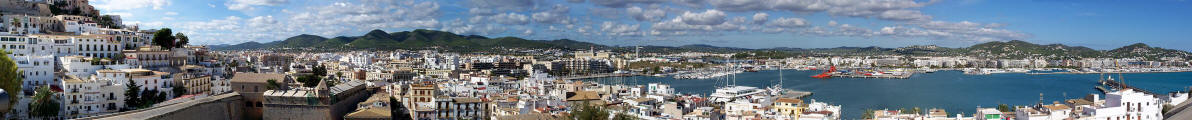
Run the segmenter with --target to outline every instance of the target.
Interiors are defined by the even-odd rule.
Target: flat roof
[[[274,79],[278,81],[279,82],[283,82],[281,81],[285,80],[286,75],[282,74],[268,73],[247,73],[239,72],[235,74],[231,80],[231,82],[248,83],[266,83],[266,81],[270,79]]]

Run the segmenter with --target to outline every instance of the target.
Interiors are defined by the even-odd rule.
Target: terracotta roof
[[[795,103],[799,104],[803,103],[803,101],[799,99],[785,98],[778,98],[779,99],[775,100],[775,102],[790,103]]]
[[[1042,107],[1052,110],[1060,110],[1069,109],[1071,108],[1066,105],[1062,104],[1055,104],[1051,105],[1043,105]]]
[[[392,114],[388,107],[374,107],[356,111],[348,114],[345,116],[345,119],[353,119],[372,118],[391,118]]]

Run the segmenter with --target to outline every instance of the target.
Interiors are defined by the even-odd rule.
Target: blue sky
[[[1022,40],[1042,44],[1056,43],[1090,47],[1096,49],[1111,49],[1134,43],[1145,43],[1158,47],[1192,50],[1192,36],[1189,32],[1192,27],[1192,3],[1185,0],[907,0],[92,0],[93,4],[104,14],[122,15],[125,24],[138,25],[144,28],[158,28],[167,27],[186,34],[197,44],[236,44],[250,41],[263,42],[275,41],[301,34],[312,34],[326,37],[362,35],[370,30],[377,29],[393,32],[417,29],[429,29],[494,37],[511,36],[542,40],[569,39],[612,45],[658,45],[673,46],[695,44],[751,48],[791,47],[798,48],[822,48],[846,46],[865,46],[898,47],[913,45],[937,45],[951,47],[961,47],[992,41]]]

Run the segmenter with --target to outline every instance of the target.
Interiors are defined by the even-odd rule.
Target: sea
[[[994,108],[1001,104],[1022,106],[1033,105],[1041,102],[1047,104],[1068,99],[1077,99],[1092,94],[1098,94],[1103,99],[1104,95],[1096,89],[1100,77],[1108,76],[1124,78],[1124,82],[1134,87],[1164,95],[1171,92],[1187,91],[1192,84],[1192,72],[1109,74],[1056,74],[1034,75],[1022,73],[1007,73],[984,75],[967,75],[960,71],[940,71],[933,73],[918,73],[906,79],[860,78],[837,78],[821,79],[808,77],[823,71],[773,70],[767,70],[756,72],[749,72],[712,79],[677,79],[670,77],[643,76],[595,78],[584,80],[608,84],[644,85],[651,83],[660,83],[669,85],[681,94],[698,94],[704,96],[712,93],[718,87],[729,85],[748,86],[763,88],[781,83],[784,88],[792,90],[813,92],[813,95],[804,98],[805,101],[814,100],[842,106],[842,119],[860,119],[865,110],[887,110],[909,109],[917,107],[925,111],[933,108],[944,109],[952,118],[959,114],[970,118],[978,107],[985,108]]]

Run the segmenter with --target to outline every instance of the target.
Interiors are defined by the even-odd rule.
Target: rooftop
[[[259,73],[258,73],[236,73],[232,79],[231,78],[231,82],[238,83],[266,83],[266,81],[270,79],[274,79],[280,82],[281,81],[285,80],[286,75],[282,74]]]

